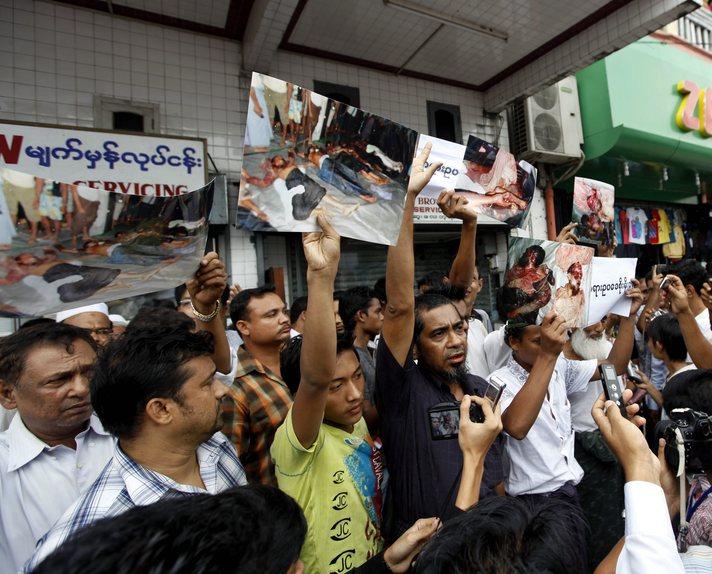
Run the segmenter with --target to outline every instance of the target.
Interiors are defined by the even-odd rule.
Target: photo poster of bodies
[[[577,224],[575,231],[576,235],[584,241],[595,244],[611,245],[615,239],[614,209],[615,193],[615,187],[607,183],[585,178],[577,177],[574,179],[573,208],[572,221]]]
[[[592,266],[590,291],[586,327],[595,324],[608,314],[612,314],[625,317],[629,315],[632,301],[625,296],[625,292],[632,287],[632,281],[635,277],[637,258],[620,258],[594,257]]]
[[[254,72],[250,89],[238,208],[238,220],[245,229],[300,232],[317,230],[316,215],[323,211],[340,235],[370,242],[392,245],[396,244],[402,218],[410,168],[414,156],[417,133],[399,124],[285,81]]]
[[[512,154],[481,139],[471,135],[466,146],[426,135],[420,134],[416,154],[420,152],[429,142],[432,146],[428,164],[439,161],[443,163],[416,201],[415,221],[420,222],[434,221],[443,222],[444,218],[437,208],[437,197],[444,190],[453,189],[468,200],[468,205],[479,215],[484,215],[512,227],[519,227],[528,213],[536,184],[536,168],[524,161],[518,161]]]
[[[93,303],[109,301],[172,288],[183,283],[195,272],[203,255],[207,237],[208,217],[212,200],[212,182],[202,188],[186,194],[169,197],[131,195],[53,181],[6,168],[0,168],[0,316],[39,316]]]
[[[565,319],[568,329],[586,326],[588,300],[591,284],[591,269],[594,256],[594,248],[548,241],[517,237],[510,237],[508,256],[508,265],[503,287],[499,295],[499,304],[505,311],[507,320],[521,317],[537,323],[552,309]]]

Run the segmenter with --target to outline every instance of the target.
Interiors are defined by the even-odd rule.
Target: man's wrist
[[[209,303],[202,303],[198,301],[192,300],[191,302],[194,310],[203,315],[210,315],[214,311],[217,300]]]
[[[630,461],[630,463],[624,467],[626,482],[639,481],[650,482],[660,487],[660,482],[659,469],[653,464],[651,460],[645,460],[635,459]]]

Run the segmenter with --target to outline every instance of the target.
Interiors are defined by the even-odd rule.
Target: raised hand
[[[214,311],[216,302],[220,297],[227,285],[227,274],[224,263],[220,260],[218,254],[214,252],[210,252],[204,256],[196,273],[186,284],[194,309],[202,314],[209,315]]]
[[[430,180],[435,172],[442,165],[442,161],[433,163],[426,168],[425,166],[431,150],[432,145],[429,141],[419,155],[412,161],[411,172],[408,185],[408,194],[414,197],[417,197]]]
[[[418,520],[395,541],[384,553],[383,557],[390,572],[397,573],[404,573],[409,571],[415,557],[420,551],[428,540],[434,535],[438,528],[439,524],[439,519],[435,518],[426,518]]]
[[[323,213],[317,214],[317,222],[323,231],[313,232],[303,234],[303,245],[305,257],[307,262],[309,272],[327,272],[334,277],[337,271],[340,257],[340,237],[331,225]]]
[[[567,338],[567,328],[565,319],[557,315],[552,309],[544,318],[541,325],[541,346],[542,352],[558,356],[562,351]]]
[[[683,283],[676,275],[667,275],[668,281],[663,293],[664,300],[670,303],[670,310],[676,315],[690,311],[690,306],[687,292]]]
[[[438,206],[444,215],[451,219],[460,219],[464,222],[477,222],[477,215],[470,205],[466,197],[457,194],[453,191],[443,191],[439,196],[437,202]]]
[[[709,282],[705,282],[701,291],[700,296],[704,304],[708,309],[712,309],[712,284]]]
[[[577,228],[577,223],[571,222],[562,229],[557,236],[555,240],[556,242],[572,244],[577,244],[577,238],[573,230]]]
[[[494,411],[489,400],[478,396],[464,395],[460,408],[460,420],[458,442],[462,452],[484,457],[493,442],[503,429],[499,404]],[[484,423],[475,423],[470,418],[470,406],[473,401],[481,407],[485,418]]]
[[[637,317],[638,312],[644,303],[644,297],[642,292],[640,288],[640,284],[638,280],[634,279],[631,282],[633,286],[626,291],[625,296],[632,301],[630,310],[629,317],[633,318]]]

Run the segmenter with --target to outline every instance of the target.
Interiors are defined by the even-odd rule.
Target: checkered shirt
[[[245,473],[233,447],[223,434],[219,432],[197,448],[197,454],[201,477],[206,487],[205,491],[197,487],[179,484],[167,477],[140,465],[126,455],[117,442],[113,457],[86,493],[77,500],[39,541],[33,556],[24,567],[24,572],[30,572],[75,532],[100,519],[119,515],[136,506],[148,505],[168,497],[176,497],[205,492],[216,494],[232,487],[246,484]]]
[[[269,452],[277,429],[283,422],[293,401],[289,390],[282,379],[250,355],[243,345],[237,351],[238,364],[234,381],[223,401],[223,432],[234,444],[238,452],[249,482],[277,486],[273,463]]]

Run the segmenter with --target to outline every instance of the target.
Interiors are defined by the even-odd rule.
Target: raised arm
[[[525,383],[516,395],[502,416],[503,428],[509,435],[518,440],[524,439],[537,418],[545,397],[559,356],[566,340],[567,329],[564,319],[551,310],[545,317],[541,326],[541,349]]]
[[[701,331],[695,317],[690,308],[686,291],[682,282],[677,276],[669,275],[669,282],[664,295],[670,302],[671,310],[677,317],[684,340],[690,357],[697,368],[704,369],[712,368],[712,344],[705,337]]]
[[[386,276],[386,284],[387,304],[384,311],[384,322],[382,332],[382,337],[391,353],[400,365],[404,365],[411,347],[414,325],[414,288],[413,215],[415,200],[418,195],[427,184],[436,170],[441,166],[441,162],[434,163],[426,168],[425,164],[430,152],[431,144],[426,144],[425,149],[413,160],[406,198],[403,218],[397,244],[388,248]]]
[[[450,283],[465,289],[469,288],[474,275],[476,260],[476,238],[477,216],[473,209],[468,208],[468,200],[463,196],[458,196],[452,191],[443,191],[438,198],[438,205],[442,212],[449,218],[456,218],[462,220],[461,236],[458,251],[450,269],[449,276]]]
[[[647,302],[637,322],[637,327],[640,333],[645,333],[650,315],[659,308],[661,299],[660,286],[663,276],[657,273],[657,265],[653,268],[652,277],[652,286],[649,290]]]
[[[324,417],[329,386],[333,379],[336,366],[336,327],[332,304],[335,278],[338,268],[340,253],[340,238],[322,214],[316,218],[323,231],[303,234],[303,245],[308,267],[307,274],[308,300],[300,362],[301,379],[292,410],[292,423],[297,438],[303,447],[309,448],[314,444]]]
[[[232,364],[231,350],[227,338],[222,318],[219,311],[218,304],[221,296],[227,284],[227,275],[224,263],[219,258],[217,253],[211,252],[204,256],[196,273],[186,284],[194,310],[207,317],[213,316],[207,321],[203,321],[197,316],[198,329],[208,331],[214,335],[214,352],[212,356],[218,372],[226,374],[231,372]]]

